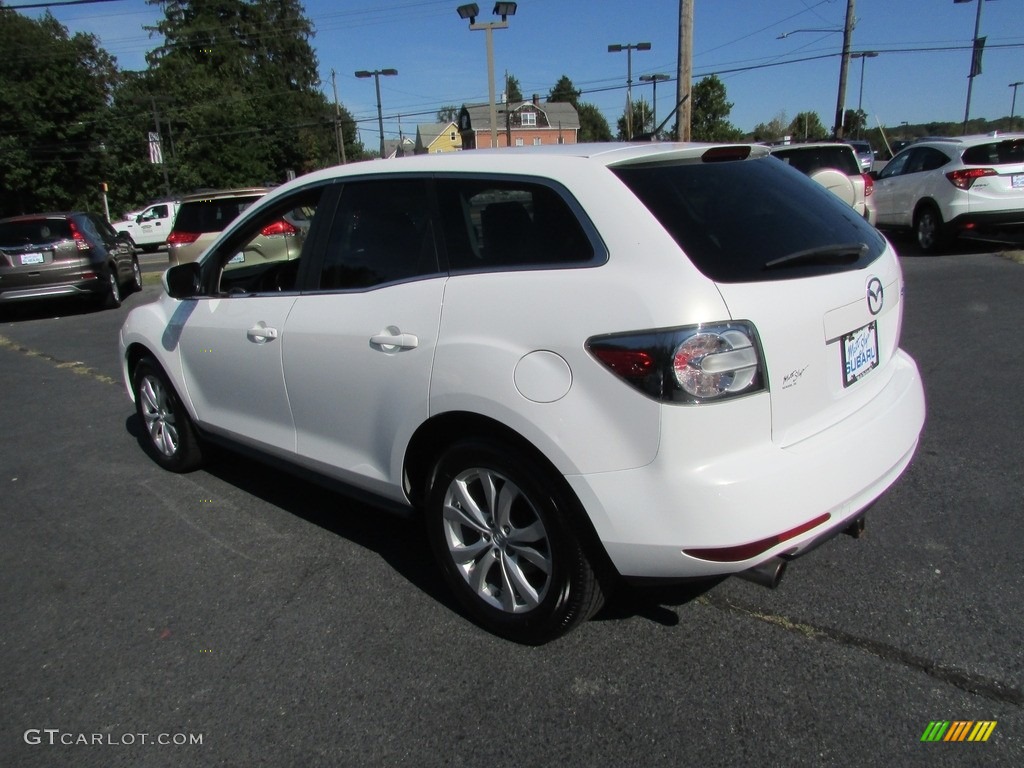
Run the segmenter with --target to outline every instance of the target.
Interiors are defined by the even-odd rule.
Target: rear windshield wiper
[[[767,262],[764,266],[765,269],[794,265],[809,262],[834,263],[853,263],[862,257],[868,250],[868,246],[863,243],[850,243],[846,244],[831,245],[794,252]]]

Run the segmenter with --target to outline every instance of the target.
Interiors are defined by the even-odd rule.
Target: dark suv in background
[[[133,292],[142,288],[142,277],[137,257],[130,243],[121,237],[103,217],[93,213],[78,211],[22,215],[0,220],[0,303],[34,299],[74,296],[94,298],[104,306],[112,308],[121,305],[123,287]]]

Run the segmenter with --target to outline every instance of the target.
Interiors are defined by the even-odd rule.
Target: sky
[[[856,22],[850,51],[880,54],[849,62],[845,107],[865,109],[869,124],[898,135],[901,124],[964,120],[972,40],[981,2],[980,35],[987,38],[982,74],[973,79],[969,116],[993,119],[1009,115],[1016,90],[1009,84],[1024,80],[1024,0],[694,0],[693,73],[695,81],[715,73],[724,82],[732,109],[729,120],[743,132],[781,116],[787,123],[800,112],[815,111],[827,128],[834,122],[847,3],[853,3]],[[461,0],[305,0],[306,13],[317,31],[311,42],[317,54],[324,93],[333,101],[331,75],[335,72],[339,100],[356,119],[364,146],[378,146],[377,108],[373,79],[355,79],[354,70],[398,69],[398,76],[379,77],[386,139],[415,135],[417,123],[432,123],[440,106],[488,102],[486,32],[471,30],[455,11]],[[499,100],[505,71],[516,77],[526,98],[535,93],[544,98],[563,74],[584,94],[580,99],[598,106],[613,130],[625,106],[627,71],[631,60],[633,97],[652,101],[652,86],[639,80],[643,74],[668,74],[673,80],[658,83],[656,109],[660,122],[674,106],[679,24],[679,0],[522,0],[507,29],[493,31],[496,85]],[[144,54],[158,43],[143,28],[159,19],[159,9],[140,0],[115,0],[86,5],[51,7],[52,14],[72,32],[94,33],[123,69],[144,69]],[[609,44],[651,43],[650,51],[608,53]],[[485,0],[478,22],[495,21]],[[1024,86],[1016,99],[1015,115],[1024,114]],[[38,0],[4,0],[11,7]],[[34,9],[21,12],[38,16],[45,11]]]

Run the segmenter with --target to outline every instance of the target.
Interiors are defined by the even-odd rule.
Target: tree
[[[586,102],[576,105],[580,121],[579,142],[606,142],[611,141],[613,137],[609,124],[601,112],[595,105]]]
[[[99,47],[95,36],[78,33],[73,36],[48,12],[39,20],[31,19],[0,5],[0,50],[4,51],[4,63],[0,70],[0,189],[0,215],[43,210],[83,208],[101,210],[100,185],[112,163],[107,150],[108,105],[118,75],[113,58]]]
[[[767,123],[760,123],[755,126],[753,132],[754,141],[778,141],[790,134],[785,112],[780,112],[771,120]]]
[[[580,122],[580,128],[578,138],[580,142],[604,142],[612,140],[612,133],[607,121],[596,106],[589,103],[579,101],[581,92],[575,88],[572,81],[564,74],[548,94],[547,102],[554,102],[571,103],[576,108]]]
[[[524,100],[519,82],[512,74],[506,74],[506,89],[505,91],[507,103],[511,103],[520,102]]]
[[[617,122],[618,136],[619,140],[631,140],[642,134],[652,132],[654,128],[652,108],[642,97],[633,101],[632,106],[632,121],[631,125],[632,131],[631,136],[627,122],[625,110]]]
[[[201,186],[233,186],[283,181],[288,172],[303,173],[336,162],[334,109],[319,90],[317,59],[309,41],[314,32],[298,0],[146,0],[163,8],[164,16],[153,30],[164,37],[163,45],[146,55],[149,67],[137,89],[151,98],[164,118],[166,133],[161,137],[171,151],[164,153],[172,186],[179,191]],[[360,155],[351,116],[343,110],[341,124],[348,158]]]
[[[728,120],[733,104],[727,101],[725,85],[714,74],[698,82],[691,90],[691,109],[692,121],[691,136],[694,141],[738,141],[743,133],[733,126]]]
[[[443,105],[438,111],[436,117],[438,123],[446,123],[455,122],[460,112],[460,108],[455,105]]]
[[[857,110],[847,109],[844,114],[843,134],[844,138],[852,138],[862,133],[867,126],[867,114],[861,110]]]
[[[787,129],[787,134],[792,136],[794,140],[809,141],[819,141],[828,137],[828,132],[816,112],[802,112],[797,114]]]
[[[562,75],[555,85],[550,91],[547,98],[548,102],[570,103],[577,107],[581,92],[575,88],[572,82],[566,75]]]

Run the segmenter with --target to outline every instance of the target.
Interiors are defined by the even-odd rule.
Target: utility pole
[[[691,141],[692,112],[692,99],[686,98],[691,94],[692,83],[693,21],[693,0],[680,0],[680,12],[679,35],[677,65],[677,81],[676,102],[678,106],[676,138],[680,141]]]
[[[345,154],[343,132],[341,124],[340,109],[338,98],[336,82],[336,71],[332,68],[331,73],[335,110],[335,128],[338,158],[339,164],[346,164],[347,162]]]
[[[844,133],[845,107],[845,97],[853,29],[855,24],[854,10],[855,0],[847,0],[847,6],[843,45],[841,60],[841,66],[834,129],[834,135],[837,140],[842,140]]]

